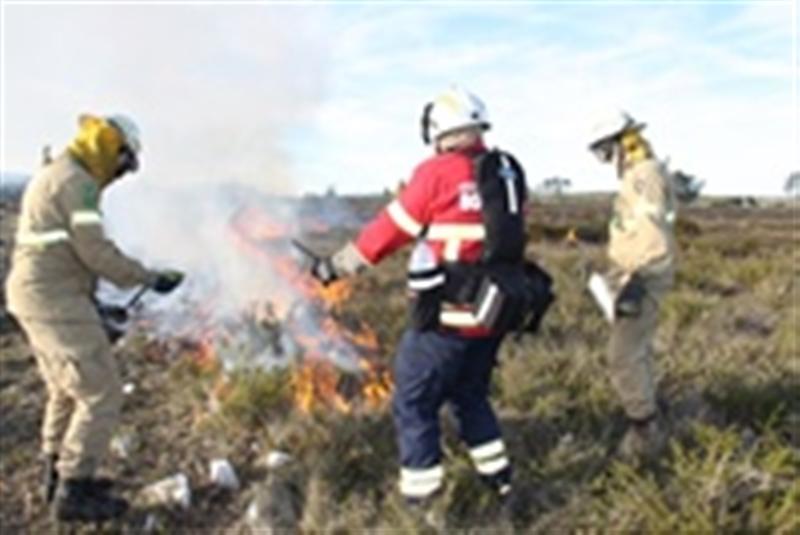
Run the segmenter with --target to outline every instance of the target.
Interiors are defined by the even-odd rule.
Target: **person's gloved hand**
[[[173,270],[166,270],[157,273],[154,281],[152,285],[153,290],[161,294],[166,294],[171,292],[180,285],[184,278],[184,274],[181,272]]]
[[[322,257],[314,259],[310,269],[311,275],[319,281],[323,286],[327,286],[338,279],[339,277],[334,267],[331,257]]]
[[[643,280],[638,274],[633,274],[620,292],[615,303],[615,316],[620,318],[627,317],[637,317],[641,314],[642,304],[647,294],[647,290]]]

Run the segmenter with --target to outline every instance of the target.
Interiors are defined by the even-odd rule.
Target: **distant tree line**
[[[537,185],[535,192],[545,195],[557,197],[562,197],[567,190],[572,187],[572,181],[568,178],[557,176],[556,176],[545,179]]]

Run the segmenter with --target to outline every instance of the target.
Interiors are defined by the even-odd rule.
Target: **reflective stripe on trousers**
[[[494,443],[500,440],[500,431],[496,416],[488,400],[490,380],[501,338],[469,338],[453,333],[432,330],[418,331],[409,328],[404,334],[400,342],[394,366],[395,388],[393,400],[393,414],[400,454],[401,476],[401,490],[407,497],[420,497],[423,490],[432,493],[439,487],[433,484],[434,477],[415,479],[410,471],[424,471],[441,465],[441,434],[439,416],[441,405],[448,404],[457,423],[460,437],[471,448],[476,449],[482,468],[488,473],[497,470],[500,462],[497,454],[486,456],[498,447]],[[497,474],[509,469],[506,463]],[[413,495],[405,490],[421,493]]]
[[[469,449],[469,452],[477,471],[482,475],[487,476],[491,476],[495,475],[508,467],[510,463],[506,454],[505,445],[501,439],[497,439]]]
[[[437,465],[432,467],[420,469],[416,468],[401,468],[399,486],[401,494],[408,497],[415,498],[424,498],[429,496],[436,492],[442,485],[444,475],[444,471],[441,465]]]

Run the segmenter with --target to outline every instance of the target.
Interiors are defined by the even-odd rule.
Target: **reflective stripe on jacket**
[[[365,227],[356,241],[356,245],[364,257],[371,263],[377,263],[401,247],[424,234],[424,238],[432,250],[438,261],[456,261],[475,262],[480,258],[485,234],[480,199],[475,180],[473,158],[486,150],[481,144],[468,150],[443,153],[430,158],[419,165],[405,188],[378,216]]]

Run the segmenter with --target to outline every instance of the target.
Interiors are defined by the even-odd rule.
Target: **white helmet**
[[[125,143],[134,153],[139,154],[142,149],[141,137],[139,128],[131,118],[122,114],[114,114],[112,115],[106,116],[106,120],[118,129],[122,133]]]
[[[431,102],[424,107],[421,123],[423,141],[428,144],[436,140],[444,134],[467,127],[478,127],[487,130],[490,126],[485,105],[478,97],[458,86],[454,86],[440,94]]]
[[[635,120],[631,115],[624,111],[619,110],[606,115],[594,123],[590,135],[590,149],[594,149],[598,145],[606,141],[613,139],[623,132],[629,130],[642,130],[646,125]]]

